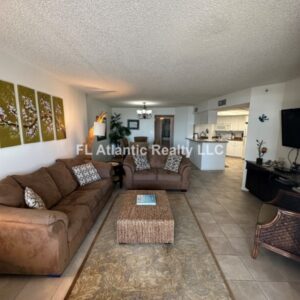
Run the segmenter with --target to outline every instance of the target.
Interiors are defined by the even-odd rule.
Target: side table
[[[124,176],[123,164],[120,162],[114,161],[110,161],[112,162],[108,162],[112,165],[113,169],[113,182],[115,183],[119,183],[121,189],[123,185],[123,174]]]

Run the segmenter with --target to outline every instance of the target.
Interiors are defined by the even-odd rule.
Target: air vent
[[[226,101],[228,100],[225,99],[221,99],[223,100],[219,100],[218,103],[219,108],[221,106],[225,106],[226,105]]]

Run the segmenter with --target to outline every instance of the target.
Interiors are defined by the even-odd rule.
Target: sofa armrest
[[[8,222],[19,223],[39,225],[47,225],[45,226],[51,225],[57,222],[62,221],[65,225],[67,229],[69,221],[66,214],[62,212],[49,210],[41,210],[25,208],[18,208],[2,206],[0,208],[0,222]]]
[[[183,157],[181,162],[180,164],[179,171],[178,171],[181,176],[186,168],[191,168],[191,163],[189,159],[185,157]]]
[[[98,161],[93,160],[92,163],[97,170],[101,177],[104,178],[110,178],[112,177],[113,169],[111,164],[109,163]]]
[[[62,274],[69,260],[68,231],[68,218],[64,213],[56,211],[47,210],[25,209],[0,206],[0,269],[2,274],[17,274],[40,275],[58,275]]]
[[[123,163],[123,167],[125,174],[124,179],[123,177],[125,187],[128,189],[132,189],[133,187],[133,176],[135,172],[135,164],[132,156],[128,155],[125,159]]]
[[[132,156],[128,155],[128,157],[127,155],[123,163],[124,170],[125,168],[125,167],[133,173],[135,172],[135,165],[134,160]]]

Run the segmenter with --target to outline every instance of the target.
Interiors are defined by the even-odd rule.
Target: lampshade
[[[94,136],[105,136],[105,123],[94,122]]]

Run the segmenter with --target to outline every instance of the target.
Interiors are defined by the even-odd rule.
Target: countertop
[[[228,143],[228,141],[226,140],[216,140],[212,139],[214,140],[210,139],[197,139],[197,140],[190,138],[185,138],[188,140],[199,143]]]

